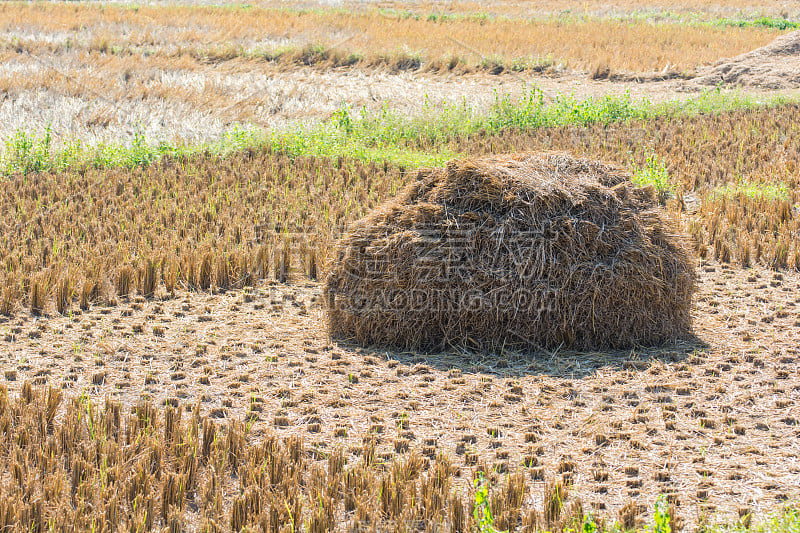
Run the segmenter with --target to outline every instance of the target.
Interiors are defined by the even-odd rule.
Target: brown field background
[[[300,122],[325,120],[344,103],[374,111],[385,105],[400,112],[418,115],[425,112],[422,102],[453,104],[466,102],[480,111],[492,103],[496,91],[514,96],[534,82],[549,94],[574,93],[580,96],[628,90],[655,100],[683,97],[701,88],[682,78],[715,62],[764,45],[782,33],[773,29],[701,26],[644,20],[625,22],[599,18],[465,19],[436,22],[370,9],[351,12],[324,10],[300,12],[285,9],[164,6],[137,7],[54,4],[5,4],[0,7],[0,92],[7,98],[0,110],[0,137],[9,138],[20,128],[40,134],[50,125],[56,146],[71,138],[87,143],[131,142],[135,131],[143,131],[150,141],[201,143],[216,141],[235,125],[279,128]],[[605,85],[588,78],[594,71],[631,77],[632,73],[658,74],[666,68],[670,81]]]
[[[705,13],[711,15],[723,15],[743,13],[750,14],[781,15],[785,13],[790,16],[797,13],[797,6],[789,0],[781,0],[768,2],[760,0],[616,0],[611,3],[604,0],[529,0],[476,2],[467,0],[446,3],[451,10],[477,12],[489,10],[501,13],[516,13],[523,14],[538,10],[551,13],[567,11],[574,12],[604,13],[615,12],[627,13],[634,12],[648,12],[660,10],[681,13]],[[436,2],[422,3],[422,9],[442,4]],[[394,3],[397,7],[404,6],[408,8],[409,4],[401,0]]]
[[[662,12],[718,17],[786,16],[796,18],[800,12],[800,8],[791,0],[768,1],[764,0],[618,0],[611,2],[604,0],[487,0],[478,2],[473,0],[432,0],[420,1],[398,0],[346,0],[337,5],[343,9],[359,9],[368,10],[377,8],[417,13],[485,13],[494,15],[523,17],[564,13],[599,15],[622,15],[637,13],[657,16]],[[330,7],[328,3],[318,0],[258,0],[249,4],[272,8],[315,9]],[[186,4],[205,5],[212,2],[196,0]],[[154,4],[167,3],[163,0],[158,0]]]
[[[762,46],[781,32],[766,28],[737,28],[651,22],[619,22],[611,20],[550,20],[494,19],[489,21],[466,19],[440,22],[411,18],[375,11],[349,13],[338,11],[278,11],[267,9],[203,8],[175,6],[130,8],[107,6],[102,7],[57,4],[9,5],[0,10],[0,29],[11,42],[11,48],[60,53],[73,49],[127,55],[146,52],[175,60],[186,54],[219,60],[252,53],[272,56],[289,47],[301,49],[310,44],[330,47],[342,54],[358,53],[367,64],[394,63],[391,56],[417,56],[432,68],[444,68],[451,57],[459,58],[469,66],[479,65],[485,60],[513,61],[549,58],[570,68],[591,69],[602,63],[616,70],[637,72],[660,70],[668,63],[680,70],[688,70]],[[285,59],[306,63],[315,59],[286,52]]]

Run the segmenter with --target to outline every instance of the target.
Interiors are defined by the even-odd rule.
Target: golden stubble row
[[[366,164],[346,159],[292,158],[267,151],[250,151],[223,157],[201,155],[177,159],[167,158],[146,168],[105,170],[89,169],[68,172],[10,177],[0,194],[2,235],[0,242],[4,283],[0,297],[0,312],[9,313],[22,301],[33,313],[56,310],[65,314],[75,302],[85,309],[91,301],[111,302],[134,292],[151,296],[157,291],[173,292],[177,288],[221,290],[251,286],[263,278],[284,282],[302,275],[316,280],[324,270],[332,240],[350,222],[393,194],[406,177],[398,168],[385,164]]]
[[[280,533],[301,529],[312,532],[380,530],[402,531],[437,530],[444,524],[453,532],[473,531],[477,525],[471,479],[492,483],[489,502],[496,526],[506,529],[561,531],[582,522],[585,512],[580,499],[571,496],[560,478],[544,486],[542,506],[532,505],[534,488],[528,466],[522,465],[506,475],[493,474],[482,461],[469,468],[458,467],[445,455],[428,456],[411,449],[385,462],[378,457],[373,436],[364,434],[361,445],[349,451],[338,445],[325,452],[307,444],[302,437],[268,434],[257,439],[250,437],[247,419],[222,422],[200,414],[199,407],[168,404],[158,407],[144,399],[130,407],[108,400],[99,404],[82,397],[65,398],[60,388],[36,389],[26,382],[16,398],[0,387],[0,472],[6,480],[0,488],[0,526],[5,531],[47,531],[50,524],[70,525],[77,530],[108,531],[260,531]],[[632,503],[618,513],[624,526],[633,527],[639,510]]]
[[[646,167],[648,157],[664,164],[676,189],[673,198],[667,201],[667,208],[682,221],[685,230],[692,236],[696,251],[701,258],[712,258],[746,267],[758,263],[777,268],[800,268],[800,131],[795,125],[800,118],[800,105],[786,104],[780,106],[748,109],[678,118],[659,117],[652,120],[589,126],[572,126],[528,132],[508,131],[498,135],[481,135],[452,141],[447,147],[455,151],[470,153],[504,152],[518,150],[565,150],[584,157],[600,159],[633,169]]]
[[[226,156],[202,155],[166,159],[139,169],[83,169],[8,178],[0,192],[0,259],[0,312],[7,314],[19,311],[67,313],[76,306],[86,308],[93,302],[113,303],[136,292],[146,296],[170,294],[179,289],[216,291],[251,286],[262,280],[320,279],[325,275],[333,244],[349,224],[392,196],[412,178],[409,172],[388,162],[366,163],[344,158],[292,157],[266,149],[247,151]],[[651,156],[664,164],[677,188],[667,207],[692,237],[697,255],[745,266],[760,264],[777,268],[799,268],[800,194],[800,130],[792,127],[800,118],[800,106],[790,105],[690,117],[579,127],[570,126],[536,131],[473,135],[433,147],[410,141],[409,146],[428,150],[445,149],[467,154],[543,149],[564,151],[629,167],[644,166]],[[781,194],[758,194],[759,188],[769,186]]]
[[[730,17],[757,14],[765,16],[795,17],[798,12],[794,7],[786,2],[771,2],[763,0],[617,0],[612,4],[605,0],[520,0],[513,2],[502,0],[459,0],[451,2],[444,9],[440,2],[432,1],[423,1],[412,3],[402,0],[389,0],[381,3],[382,8],[424,14],[442,12],[461,14],[483,13],[501,16],[525,16],[562,13],[589,14],[655,14],[660,10],[675,14],[695,14],[711,18],[723,16]],[[262,0],[253,4],[268,7],[280,7],[283,3],[279,0]],[[363,8],[363,3],[356,1],[348,1],[341,4],[349,9]],[[323,5],[317,0],[309,0],[303,3],[303,7],[310,8]]]
[[[571,68],[587,70],[603,64],[615,70],[637,72],[660,70],[668,63],[679,70],[688,70],[763,46],[781,32],[768,28],[665,23],[648,21],[618,21],[610,19],[573,19],[463,18],[430,20],[427,16],[411,17],[374,10],[340,11],[294,11],[264,8],[241,9],[177,6],[124,7],[32,4],[28,5],[6,5],[0,12],[0,29],[21,35],[10,44],[15,47],[36,47],[43,44],[57,53],[77,48],[128,54],[173,55],[206,53],[225,59],[220,50],[234,51],[235,56],[256,49],[269,55],[314,44],[359,55],[368,63],[403,52],[427,62],[441,61],[445,58],[461,57],[470,65],[478,65],[488,59],[500,58],[510,63],[515,59],[550,58]],[[289,51],[283,59],[302,60]]]

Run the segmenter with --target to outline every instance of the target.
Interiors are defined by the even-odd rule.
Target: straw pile
[[[693,262],[682,239],[676,235],[655,201],[652,188],[636,188],[624,173],[598,162],[548,152],[497,156],[451,162],[444,168],[419,170],[415,181],[396,197],[356,223],[339,244],[325,287],[330,335],[336,338],[403,349],[534,350],[561,346],[579,349],[606,349],[663,343],[686,333],[690,327],[690,306],[695,278]]]
[[[766,46],[762,47],[727,60],[721,61],[696,80],[699,84],[710,85],[724,84],[775,90],[791,89],[800,87],[800,31],[795,31],[780,36]]]

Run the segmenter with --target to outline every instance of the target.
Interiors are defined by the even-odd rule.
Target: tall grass
[[[671,194],[675,187],[670,177],[665,163],[658,159],[657,155],[651,155],[643,166],[635,168],[632,177],[632,181],[639,186],[653,186],[662,202]]]
[[[784,183],[756,183],[740,182],[735,184],[729,184],[713,189],[710,196],[715,199],[724,197],[731,198],[742,196],[755,200],[781,200],[785,201],[790,199],[790,188]]]
[[[273,148],[303,155],[344,153],[362,159],[376,156],[392,160],[393,150],[401,154],[418,156],[419,161],[435,162],[448,159],[452,154],[442,150],[453,140],[473,136],[492,136],[509,130],[530,131],[551,127],[605,125],[633,120],[645,120],[663,117],[674,119],[702,114],[715,114],[731,110],[765,106],[776,106],[793,101],[799,101],[800,97],[777,97],[762,99],[735,92],[728,93],[718,90],[707,90],[695,98],[657,103],[645,98],[636,99],[627,94],[584,98],[562,95],[548,100],[538,88],[532,87],[516,98],[497,93],[493,105],[486,111],[478,111],[464,103],[460,105],[426,106],[418,117],[408,117],[384,108],[381,112],[372,114],[343,107],[328,122],[306,131],[272,137]],[[427,158],[418,153],[428,154]]]
[[[342,106],[327,122],[308,127],[297,126],[279,131],[269,131],[252,126],[239,125],[228,131],[216,142],[198,145],[174,144],[146,139],[143,132],[136,133],[132,144],[106,144],[88,145],[76,140],[63,140],[61,148],[55,149],[49,128],[41,135],[21,130],[5,141],[0,161],[0,172],[5,175],[84,167],[105,168],[143,166],[164,155],[178,156],[205,153],[224,155],[233,152],[270,146],[272,150],[293,156],[310,155],[329,157],[345,156],[365,161],[388,161],[408,168],[439,164],[459,154],[445,148],[449,142],[471,136],[488,136],[509,130],[527,131],[567,125],[584,126],[663,117],[675,118],[762,106],[775,106],[800,99],[796,96],[763,99],[742,94],[709,90],[696,97],[680,101],[654,103],[647,99],[636,100],[629,95],[580,98],[560,95],[549,101],[537,87],[531,87],[516,99],[497,92],[494,104],[486,111],[478,111],[464,100],[460,105],[425,105],[419,116],[409,117],[385,108],[375,114]]]
[[[747,27],[758,27],[782,30],[795,30],[800,28],[800,22],[788,20],[783,18],[775,18],[763,16],[753,20],[727,19],[727,18],[714,21],[714,23],[724,26],[729,26],[742,28]]]

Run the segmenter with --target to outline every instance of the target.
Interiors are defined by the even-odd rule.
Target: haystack
[[[561,346],[582,349],[616,348],[663,343],[686,333],[690,327],[690,305],[695,279],[693,262],[684,243],[656,203],[652,189],[635,187],[625,173],[601,163],[550,152],[494,156],[450,162],[445,168],[418,170],[415,181],[394,198],[354,224],[340,242],[325,287],[330,335],[336,338],[403,349],[536,350]]]
[[[731,59],[723,60],[706,70],[696,81],[701,84],[710,85],[724,84],[775,90],[794,89],[800,87],[800,31],[795,31],[780,36],[765,46],[740,55]]]

